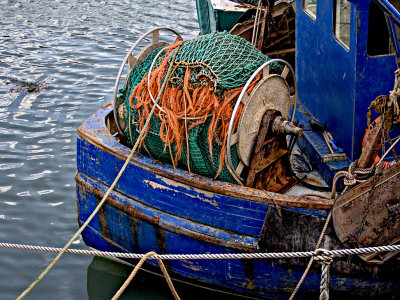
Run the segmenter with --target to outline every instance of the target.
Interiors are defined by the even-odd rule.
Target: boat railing
[[[385,0],[375,0],[376,3],[380,6],[382,10],[392,18],[399,27],[400,25],[400,14],[399,12],[389,1]]]
[[[396,52],[396,59],[397,67],[400,68],[400,51],[399,38],[397,33],[396,26],[400,27],[400,13],[389,1],[385,0],[375,0],[375,3],[384,11],[388,25],[388,27],[392,41],[392,43]]]

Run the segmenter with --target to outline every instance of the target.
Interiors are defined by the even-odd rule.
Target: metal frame
[[[133,45],[129,50],[124,59],[119,70],[116,80],[114,88],[113,101],[113,107],[115,122],[117,126],[119,134],[125,137],[125,135],[119,123],[119,118],[117,110],[117,100],[118,88],[122,73],[125,66],[132,54],[132,51],[138,46],[140,42],[148,36],[148,35],[153,34],[152,39],[152,43],[155,43],[159,41],[159,34],[160,30],[165,30],[174,33],[176,37],[175,41],[182,40],[181,36],[178,32],[173,29],[166,27],[157,27],[147,32],[140,37]]]

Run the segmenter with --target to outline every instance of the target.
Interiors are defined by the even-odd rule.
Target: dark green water
[[[169,26],[180,32],[184,38],[190,38],[198,32],[194,0],[124,1],[82,1],[72,0],[14,1],[0,0],[0,232],[0,242],[62,247],[77,230],[74,175],[76,170],[76,128],[102,104],[111,100],[115,78],[122,60],[133,42],[143,33],[157,26]],[[118,288],[131,270],[124,266],[101,259],[83,256],[65,255],[55,267],[25,299],[109,299]],[[0,299],[14,299],[35,279],[56,255],[51,253],[32,252],[0,248]],[[141,274],[121,299],[167,299],[172,297],[164,280]],[[184,299],[196,299],[198,294],[190,289],[180,288]],[[73,248],[86,248],[80,238],[74,243]],[[218,296],[206,293],[210,299]]]

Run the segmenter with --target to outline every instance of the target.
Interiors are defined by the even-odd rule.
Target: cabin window
[[[334,0],[333,21],[333,30],[334,34],[339,41],[348,49],[350,45],[350,23],[351,7],[351,3],[346,0]]]
[[[400,0],[391,0],[393,1],[389,1],[394,7],[396,10],[400,11]],[[396,35],[399,43],[400,45],[400,27],[395,23],[394,22],[394,28],[395,26]],[[390,53],[395,53],[396,51],[394,44],[391,41],[390,45],[391,49]]]
[[[367,46],[367,52],[369,56],[374,56],[391,54],[393,52],[389,35],[388,27],[384,13],[375,2],[371,1],[369,5],[368,35]]]
[[[303,0],[303,10],[310,16],[315,20],[316,19],[317,7],[317,0]]]

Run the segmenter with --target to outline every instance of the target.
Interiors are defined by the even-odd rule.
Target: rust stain
[[[130,226],[133,237],[133,249],[132,249],[134,253],[139,253],[139,249],[138,232],[138,220],[136,219],[131,218],[130,221]]]
[[[156,229],[156,233],[157,241],[159,248],[159,253],[164,254],[166,253],[166,245],[165,241],[164,236],[165,231],[162,228],[158,227]]]
[[[108,220],[107,216],[106,211],[104,206],[100,208],[100,209],[98,212],[102,234],[103,237],[107,237],[110,238],[109,225],[108,227],[107,218]],[[101,198],[97,197],[96,196],[97,204],[98,205],[101,200]]]
[[[254,281],[254,277],[255,261],[253,260],[243,260],[245,269],[246,279],[245,283],[245,287],[250,290],[254,290],[255,288]]]
[[[400,238],[400,223],[399,212],[395,209],[396,205],[400,206],[400,191],[397,187],[400,179],[400,165],[396,165],[385,171],[381,177],[374,177],[350,190],[350,191],[339,196],[333,210],[333,222],[335,230],[338,234],[339,239],[345,244],[357,247],[366,247],[384,245],[389,245],[397,242]]]
[[[232,239],[232,240],[236,241],[236,239],[234,235],[230,232],[228,232],[228,233]]]

